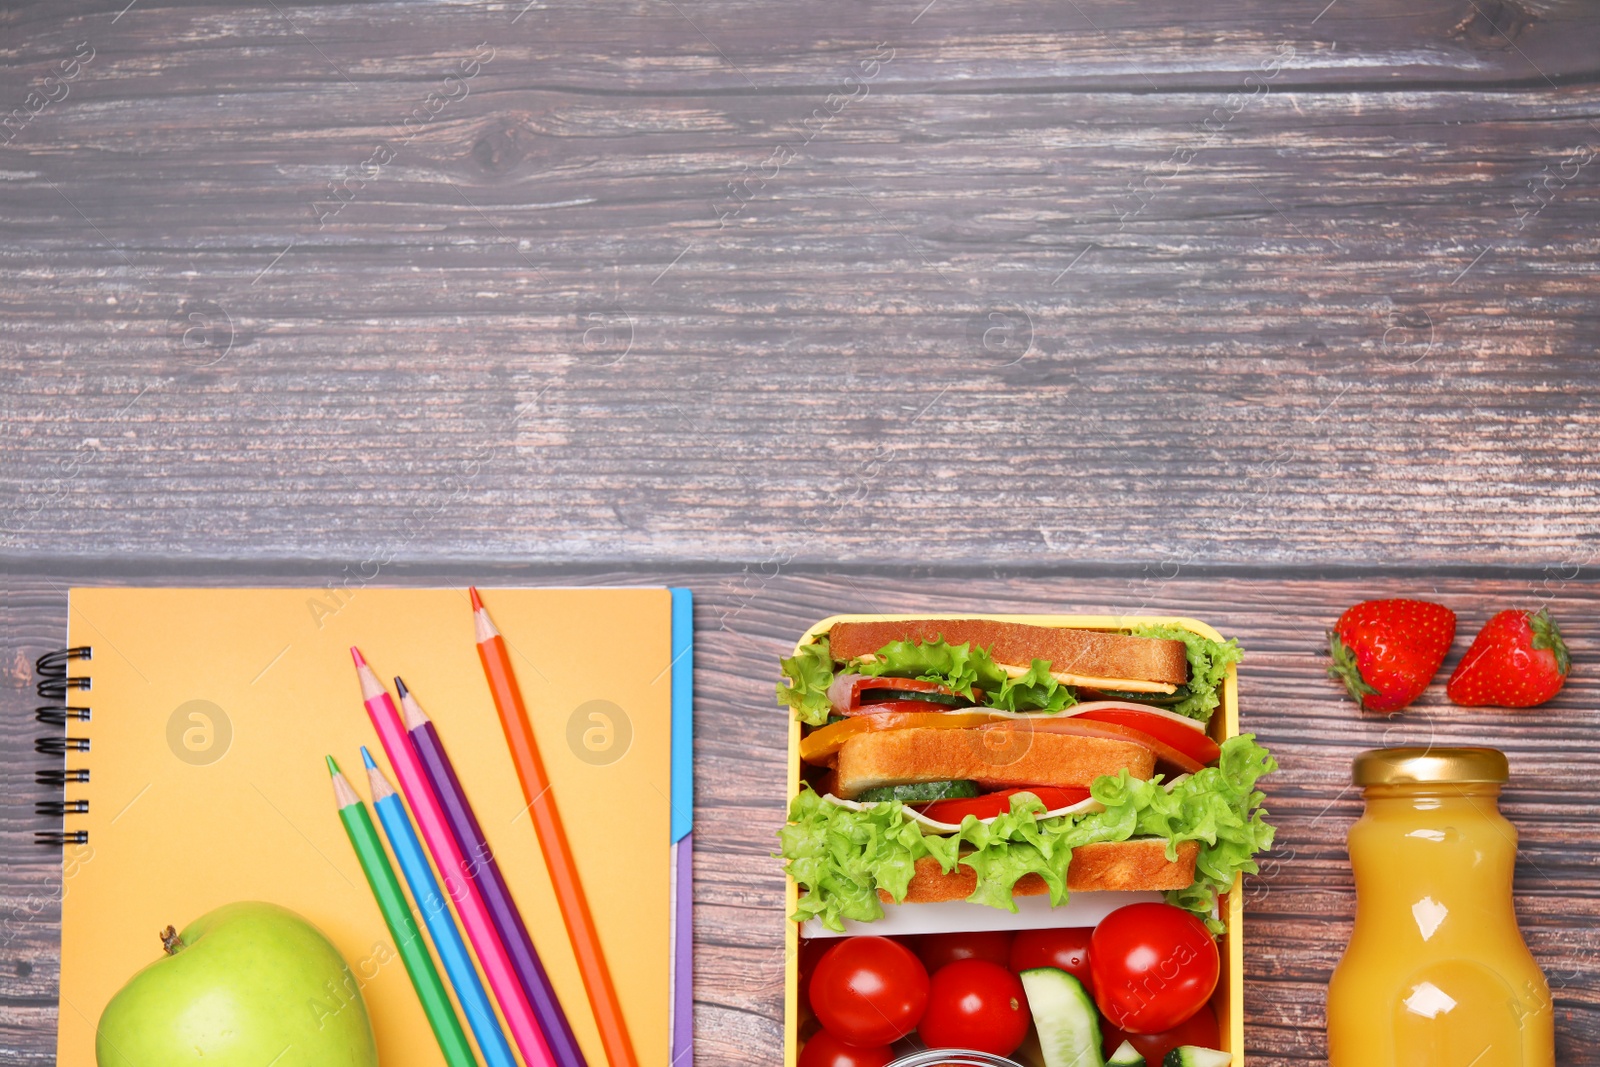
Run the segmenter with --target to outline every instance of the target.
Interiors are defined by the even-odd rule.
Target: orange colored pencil
[[[506,643],[490,618],[475,587],[469,590],[474,616],[478,652],[518,775],[598,1028],[604,1050],[611,1067],[636,1067],[638,1063],[618,998],[550,784],[512,667]]]

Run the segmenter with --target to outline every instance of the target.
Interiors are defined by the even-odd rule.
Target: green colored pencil
[[[327,757],[339,814],[422,1006],[449,1067],[477,1067],[471,1048],[423,939],[366,807],[341,773],[332,755]]]

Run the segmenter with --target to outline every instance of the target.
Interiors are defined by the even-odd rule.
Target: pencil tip
[[[376,768],[376,764],[367,747],[363,745],[360,749],[364,765],[367,769],[372,769]]]
[[[355,646],[351,646],[350,650],[355,664],[359,668],[367,665],[366,661],[359,649]]]
[[[403,699],[409,695],[409,691],[402,678],[397,675],[394,680],[398,696]]]
[[[330,755],[326,755],[326,762],[331,775],[336,775],[340,773],[340,769],[334,758]]]
[[[475,586],[469,586],[469,595],[472,608],[475,611],[483,610],[484,605],[478,592]]]

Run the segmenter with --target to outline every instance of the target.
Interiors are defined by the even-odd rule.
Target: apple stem
[[[174,955],[186,946],[174,927],[170,925],[159,934],[165,953],[169,956]]]

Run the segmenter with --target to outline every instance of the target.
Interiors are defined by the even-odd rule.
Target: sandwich
[[[796,920],[815,918],[838,931],[844,919],[869,921],[883,916],[883,904],[965,900],[1015,911],[1015,896],[1047,894],[1059,906],[1073,890],[1154,890],[1215,924],[1216,900],[1273,840],[1255,783],[1277,765],[1251,734],[1215,742],[1206,730],[1228,671],[1243,656],[1235,641],[1219,642],[1177,625],[1139,625],[1120,632],[1044,626],[977,618],[841,621],[782,661],[777,697],[801,723],[802,782],[780,835],[782,858],[801,891]]]

